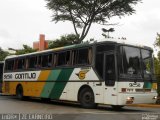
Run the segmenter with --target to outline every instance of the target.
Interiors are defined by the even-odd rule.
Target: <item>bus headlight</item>
[[[134,100],[134,97],[128,97],[126,100],[126,104],[132,104]]]
[[[157,96],[155,96],[151,99],[157,99]]]

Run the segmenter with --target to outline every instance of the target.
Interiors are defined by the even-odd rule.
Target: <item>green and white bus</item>
[[[2,86],[3,74],[3,68],[4,62],[2,61],[0,61],[0,94],[2,91]]]
[[[150,47],[133,45],[114,41],[102,41],[104,42],[87,43],[68,46],[44,51],[21,55],[14,56],[10,56],[5,59],[5,64],[3,78],[3,93],[7,94],[14,95],[21,99],[26,96],[37,97],[44,99],[62,100],[79,102],[84,108],[94,108],[98,104],[104,104],[111,105],[114,107],[122,107],[129,104],[150,103],[155,103],[157,95],[156,88],[156,81],[154,76],[153,61],[153,56],[152,58],[153,51]]]

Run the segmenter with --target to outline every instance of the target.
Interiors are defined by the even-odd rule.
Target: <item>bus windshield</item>
[[[142,49],[141,51],[142,55],[142,69],[144,76],[144,78],[147,78],[145,79],[150,78],[151,74],[153,74],[153,70],[152,57],[152,52],[151,51]]]
[[[129,46],[121,46],[120,49],[120,55],[119,68],[120,78],[127,78],[134,79],[139,80],[137,79],[142,80],[143,78],[145,79],[150,78],[150,76],[152,72],[153,65],[152,64],[152,51]]]

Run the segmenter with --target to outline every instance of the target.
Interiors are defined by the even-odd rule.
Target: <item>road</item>
[[[122,109],[117,111],[113,109],[109,106],[100,105],[97,109],[88,109],[80,108],[82,107],[78,104],[72,103],[68,103],[53,101],[46,103],[47,102],[43,102],[39,99],[29,99],[26,101],[21,101],[17,99],[13,96],[1,96],[0,94],[0,113],[7,114],[5,113],[9,113],[20,114],[18,113],[27,114],[48,114],[52,115],[53,118],[51,119],[56,120],[118,120],[142,120],[142,119],[143,116],[147,114],[148,115],[152,117],[157,117],[158,114],[158,119],[160,120],[160,108],[151,108],[139,107],[135,107],[127,106]],[[2,119],[2,114],[0,117],[0,120]],[[151,120],[149,119],[143,119],[144,120]]]

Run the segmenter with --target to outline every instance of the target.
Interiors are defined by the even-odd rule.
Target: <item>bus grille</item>
[[[142,89],[135,89],[136,92],[151,92],[151,89],[147,89],[146,88]]]

